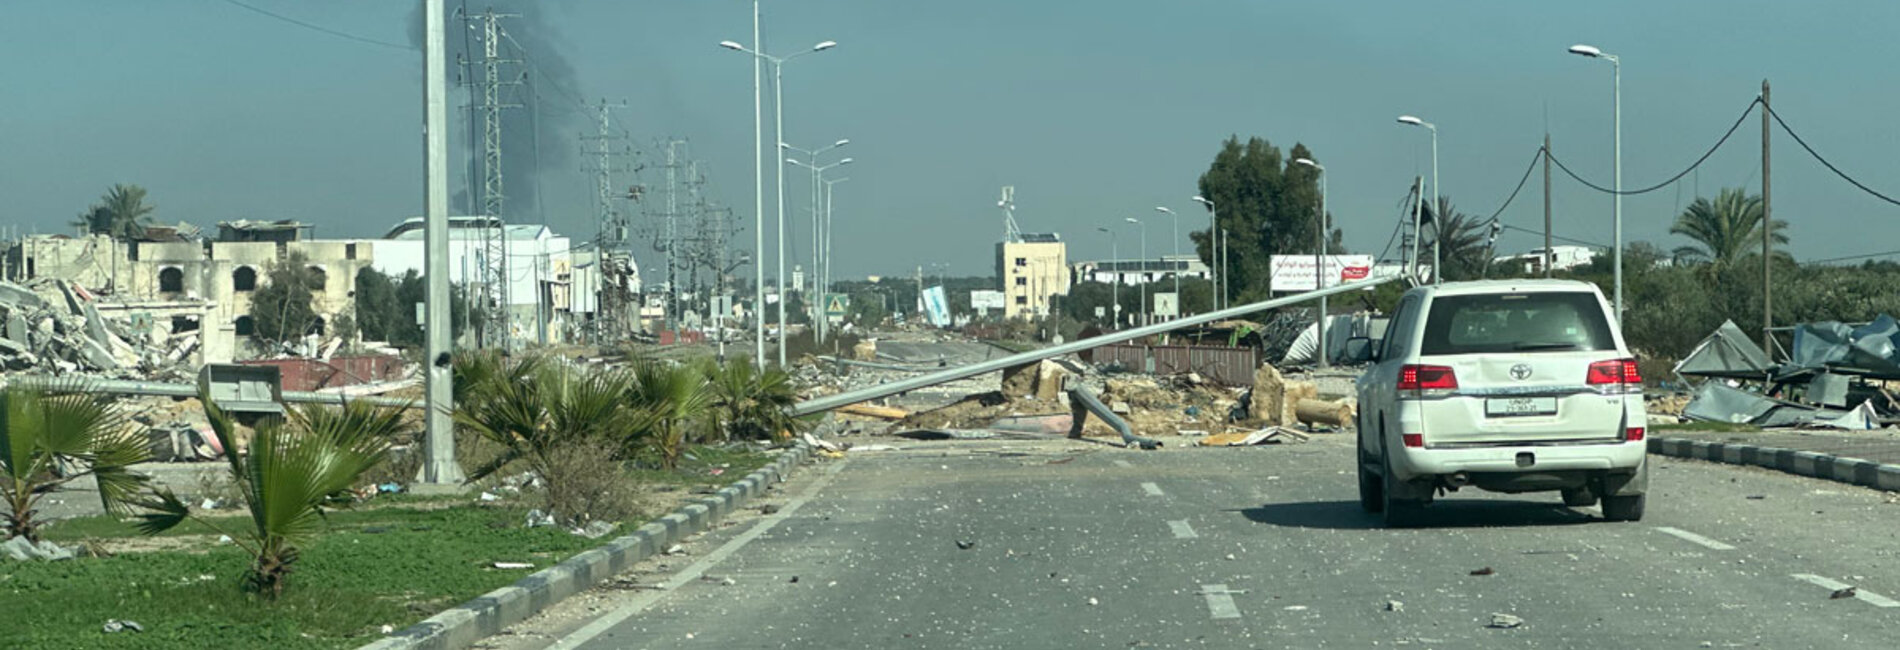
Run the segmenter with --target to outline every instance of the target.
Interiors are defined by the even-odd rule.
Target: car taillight
[[[1402,398],[1417,398],[1448,395],[1459,387],[1454,370],[1451,367],[1413,364],[1402,366],[1397,387],[1402,394]]]
[[[1422,433],[1407,433],[1402,435],[1402,442],[1404,447],[1411,448],[1424,448]]]
[[[1634,391],[1640,391],[1642,382],[1635,359],[1617,359],[1594,362],[1587,368],[1586,383],[1593,386],[1614,386]]]
[[[1640,441],[1644,440],[1646,431],[1644,427],[1634,427],[1625,429],[1625,441]]]

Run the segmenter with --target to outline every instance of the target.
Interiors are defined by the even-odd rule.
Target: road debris
[[[0,556],[17,561],[54,561],[72,559],[76,554],[75,549],[61,546],[49,540],[42,540],[37,543],[31,542],[22,536],[9,539],[0,544]]]
[[[1492,568],[1487,566],[1480,569],[1470,571],[1468,575],[1477,576],[1489,576],[1495,574],[1495,570]]]
[[[109,619],[102,627],[102,632],[110,634],[128,630],[141,633],[145,631],[144,627],[136,621],[115,619]]]
[[[961,550],[968,550],[976,546],[976,541],[965,541],[959,540],[954,543]]]
[[[1290,442],[1305,442],[1310,438],[1305,434],[1281,426],[1271,426],[1255,431],[1240,431],[1209,435],[1196,442],[1201,446],[1249,446]]]
[[[1517,628],[1523,625],[1525,621],[1520,617],[1513,615],[1501,613],[1493,613],[1487,627],[1501,629],[1508,629]]]
[[[526,569],[535,567],[533,563],[521,562],[513,562],[499,561],[492,564],[493,568],[498,569],[505,569],[509,570],[516,569]]]
[[[1384,606],[1384,611],[1393,612],[1402,612],[1404,607],[1404,603],[1396,600],[1387,600]]]
[[[1857,587],[1849,586],[1844,588],[1838,589],[1832,592],[1829,597],[1831,599],[1843,599],[1852,598],[1857,595]]]
[[[677,555],[685,553],[684,545],[676,544],[668,547],[664,552],[665,555]]]

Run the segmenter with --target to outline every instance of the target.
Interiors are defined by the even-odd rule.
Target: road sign
[[[1177,294],[1170,292],[1154,293],[1151,297],[1154,316],[1162,318],[1173,318],[1179,316]]]
[[[835,294],[828,294],[825,304],[825,314],[829,317],[842,317],[846,315],[848,311],[851,297],[847,294]]]
[[[969,295],[972,308],[977,310],[990,309],[996,309],[1000,310],[1005,308],[1005,292],[993,290],[972,290]]]

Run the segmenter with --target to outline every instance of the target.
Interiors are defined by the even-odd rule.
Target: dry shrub
[[[603,441],[576,441],[551,450],[548,455],[544,476],[545,509],[566,522],[577,525],[596,520],[619,522],[633,518],[642,512],[644,504],[633,481],[625,474],[621,462],[613,459],[617,447]]]

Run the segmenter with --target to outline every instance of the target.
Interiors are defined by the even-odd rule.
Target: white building
[[[503,226],[507,264],[507,295],[514,338],[521,341],[562,341],[573,305],[574,268],[570,240],[541,225],[517,224]],[[485,236],[486,217],[476,216],[450,216],[449,259],[450,283],[476,286],[485,281],[484,271],[488,258],[488,243]],[[398,277],[411,270],[419,274],[425,271],[425,235],[423,218],[411,217],[391,230],[383,239],[376,242],[371,266],[383,273]]]
[[[1585,246],[1563,245],[1550,247],[1552,268],[1556,270],[1568,270],[1590,264],[1597,253],[1596,249]],[[1523,262],[1531,272],[1541,273],[1545,249],[1540,247],[1525,254],[1497,257],[1492,260],[1494,264],[1517,262]]]
[[[1120,283],[1124,285],[1137,285],[1168,280],[1178,274],[1182,279],[1210,279],[1212,270],[1196,256],[1165,256],[1152,260],[1115,260],[1078,262],[1072,268],[1078,282]]]

